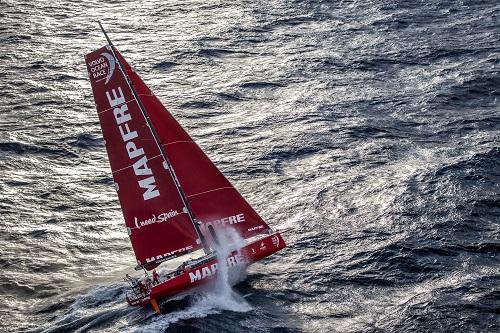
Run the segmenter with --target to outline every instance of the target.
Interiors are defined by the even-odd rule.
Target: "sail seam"
[[[194,143],[194,141],[175,141],[173,142],[167,143],[163,143],[163,146],[172,145],[172,144],[181,143]]]
[[[115,108],[117,107],[111,107],[113,108],[109,108],[104,110],[100,112],[97,113],[100,114],[114,109]],[[136,99],[134,98],[130,99],[132,100],[126,101],[122,104],[127,104],[131,102],[136,101]]]
[[[113,171],[112,170],[112,174],[114,174],[118,172],[122,171],[131,167],[133,167],[133,164],[135,163],[133,163],[129,165],[120,169]],[[159,154],[157,155],[152,157],[146,160],[148,161],[148,162],[158,157],[161,157],[161,154]]]
[[[195,194],[185,196],[188,197],[188,198],[204,194],[216,191],[227,189],[235,189],[232,187],[222,187],[218,188],[202,192],[197,193]]]

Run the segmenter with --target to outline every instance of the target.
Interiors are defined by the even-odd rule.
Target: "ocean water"
[[[0,332],[500,332],[500,28],[499,1],[388,1],[227,1],[35,1],[2,1],[0,5]],[[100,18],[116,46],[202,148],[272,227],[293,227],[285,236],[288,248],[249,268],[246,279],[232,289],[242,306],[228,307],[224,300],[207,297],[186,302],[160,317],[147,310],[128,307],[124,301],[126,286],[122,279],[135,265],[110,172],[83,56],[106,43],[96,23]]]

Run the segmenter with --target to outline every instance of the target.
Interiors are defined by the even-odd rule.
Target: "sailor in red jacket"
[[[153,284],[155,284],[155,285],[159,283],[159,274],[155,271],[157,270],[153,270],[152,274],[153,280]]]

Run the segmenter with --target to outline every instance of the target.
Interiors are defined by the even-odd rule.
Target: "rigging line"
[[[181,143],[194,143],[194,141],[190,141],[184,140],[186,141],[175,141],[167,143],[163,143],[163,146],[172,145],[172,144]]]

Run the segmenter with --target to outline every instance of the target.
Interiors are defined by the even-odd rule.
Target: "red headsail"
[[[211,236],[207,231],[207,227],[211,225],[216,229],[226,227],[231,227],[236,229],[242,237],[246,238],[269,231],[269,227],[211,161],[150,90],[142,80],[121,55],[117,52],[119,58],[141,99],[146,109],[166,153],[174,169],[191,208],[194,213],[202,231],[209,240]]]

